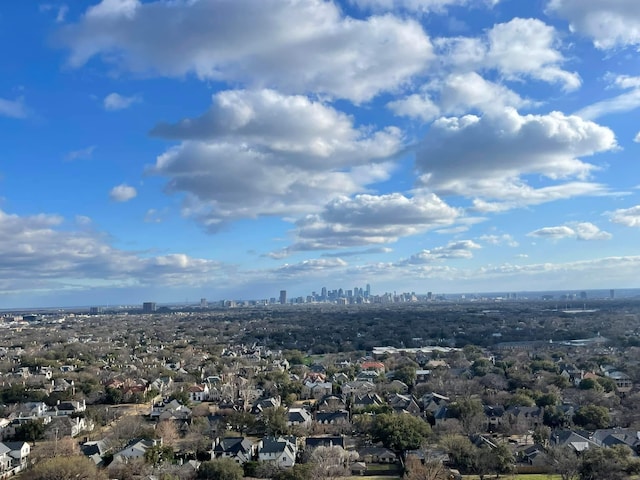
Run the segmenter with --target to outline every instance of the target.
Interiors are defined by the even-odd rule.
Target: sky
[[[640,55],[640,10],[633,0],[96,0],[2,2],[0,14],[0,180],[0,308],[81,305],[109,305],[276,297],[283,288],[292,296],[370,284],[372,294],[391,292],[441,293],[626,288],[640,287]]]

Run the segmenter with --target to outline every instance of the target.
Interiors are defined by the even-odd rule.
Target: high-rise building
[[[368,297],[371,295],[371,288],[370,284],[366,284],[365,296]]]
[[[615,291],[614,289],[610,289],[610,298],[613,299],[615,298]]]
[[[279,303],[284,305],[285,304],[287,303],[287,291],[285,290],[281,290],[280,292]]]
[[[144,302],[142,306],[143,313],[151,313],[156,311],[156,303],[154,302]]]
[[[206,308],[208,307],[208,303],[206,298],[201,298],[200,301],[200,308]]]

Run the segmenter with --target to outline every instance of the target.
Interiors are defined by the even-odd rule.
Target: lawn
[[[507,475],[502,475],[498,478],[505,480],[559,480],[561,479],[560,475],[540,474],[511,474]],[[480,478],[476,475],[466,475],[462,477],[465,480],[477,480]],[[494,476],[485,476],[485,479],[494,479]]]

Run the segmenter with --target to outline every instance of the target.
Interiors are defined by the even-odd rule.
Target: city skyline
[[[555,0],[524,2],[513,0],[196,0],[56,0],[44,2],[9,2],[0,13],[0,37],[6,46],[0,85],[0,272],[0,308],[83,305],[139,304],[147,298],[164,303],[189,298],[251,299],[313,291],[329,281],[345,286],[374,284],[376,291],[469,293],[491,291],[581,290],[637,288],[640,265],[640,62],[640,10],[630,2]]]

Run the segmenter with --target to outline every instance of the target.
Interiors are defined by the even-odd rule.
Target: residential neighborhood
[[[312,323],[290,323],[276,311],[269,311],[270,319],[255,320],[256,311],[234,312],[213,310],[209,313],[122,314],[45,316],[35,323],[4,316],[5,344],[0,346],[2,416],[0,420],[0,479],[44,467],[55,458],[76,458],[110,479],[157,478],[160,473],[182,479],[207,478],[209,469],[233,464],[244,477],[286,479],[292,471],[304,478],[386,475],[390,478],[415,478],[421,470],[437,466],[443,479],[461,475],[563,474],[564,469],[574,468],[573,479],[587,478],[585,469],[614,468],[623,477],[640,470],[640,394],[636,391],[640,373],[640,348],[632,342],[638,330],[622,331],[627,343],[623,348],[600,331],[581,342],[529,340],[536,348],[529,348],[525,341],[472,344],[434,348],[425,341],[423,346],[382,346],[364,350],[313,353],[313,348],[298,349],[277,340],[259,342],[255,334],[272,328],[271,337],[283,328],[314,328]],[[517,312],[500,311],[483,314],[483,325],[495,324],[505,334],[528,325]],[[612,328],[620,329],[639,306],[625,303],[620,313],[609,310],[581,320],[600,329],[605,314]],[[548,318],[536,324],[558,325],[577,321],[530,304]],[[456,328],[473,331],[478,314],[463,310]],[[334,312],[338,325],[345,312]],[[431,307],[435,319],[442,309]],[[314,315],[306,309],[299,315]]]

